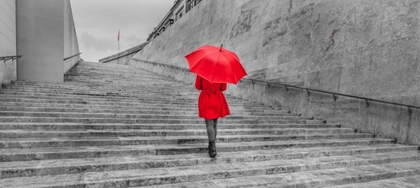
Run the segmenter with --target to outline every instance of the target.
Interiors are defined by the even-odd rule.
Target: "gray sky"
[[[95,61],[118,52],[118,44],[117,39],[118,31],[120,28],[120,52],[145,42],[148,36],[168,12],[172,6],[175,0],[70,0],[72,8],[78,40],[80,50],[82,58],[87,61]]]

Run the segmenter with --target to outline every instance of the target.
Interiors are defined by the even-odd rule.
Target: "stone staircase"
[[[227,97],[232,115],[221,120],[218,127],[217,158],[208,157],[206,132],[203,120],[198,118],[196,109],[198,93],[192,85],[187,85],[144,71],[127,66],[82,62],[70,71],[62,84],[31,82],[18,82],[4,86],[0,91],[0,187],[57,188],[106,187],[282,187],[393,187],[420,187],[420,157],[417,146],[398,145],[393,139],[374,138],[371,134],[357,133],[353,130],[312,118],[299,116],[280,110],[230,97]]]

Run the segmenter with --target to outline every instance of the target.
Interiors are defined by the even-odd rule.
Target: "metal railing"
[[[405,104],[398,103],[386,101],[363,97],[352,95],[345,94],[341,93],[333,92],[322,90],[309,88],[292,85],[289,84],[279,83],[268,82],[268,81],[249,78],[244,78],[239,82],[245,81],[249,81],[253,83],[258,82],[265,84],[269,87],[271,87],[271,85],[276,85],[284,87],[288,92],[289,88],[294,88],[298,89],[305,90],[309,93],[310,91],[329,94],[333,95],[335,101],[339,98],[336,96],[341,96],[350,98],[354,98],[362,100],[365,100],[366,103],[369,107],[369,101],[399,106],[407,107],[410,112],[412,108],[419,109],[420,109],[420,106],[409,105]],[[135,60],[151,64],[156,65],[172,68],[186,72],[189,72],[189,69],[179,67],[171,65],[168,65],[160,63],[141,60],[139,60],[135,59]]]
[[[18,55],[14,56],[6,56],[0,57],[0,61],[4,61],[4,63],[9,60],[12,60],[13,61],[18,59],[22,57],[22,55]]]
[[[83,53],[81,53],[80,51],[80,53],[67,57],[63,59],[65,61],[72,58],[77,56]]]
[[[420,107],[418,106],[404,104],[386,101],[369,98],[352,95],[345,94],[341,93],[333,92],[322,90],[309,88],[292,85],[281,83],[275,83],[262,80],[247,78],[241,79],[245,81],[247,81],[248,80],[254,83],[257,82],[261,82],[259,83],[267,84],[270,88],[270,85],[277,85],[285,87],[285,88],[288,92],[289,88],[294,88],[298,89],[305,90],[309,93],[311,91],[322,93],[330,94],[333,95],[335,101],[336,100],[339,98],[336,96],[340,96],[365,100],[367,105],[369,105],[369,101],[387,104],[393,105],[406,107],[410,110],[412,108],[420,109]]]

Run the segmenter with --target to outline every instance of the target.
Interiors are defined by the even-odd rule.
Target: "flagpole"
[[[120,29],[118,32],[118,38],[117,36],[118,44],[118,55],[117,64],[119,64],[120,50]]]

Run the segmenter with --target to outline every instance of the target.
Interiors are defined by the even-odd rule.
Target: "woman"
[[[226,83],[211,83],[199,76],[196,77],[195,85],[196,89],[201,90],[198,101],[198,105],[199,117],[204,118],[207,130],[208,140],[209,138],[209,144],[208,148],[209,156],[213,158],[217,155],[215,142],[217,133],[217,122],[218,118],[223,117],[230,114],[230,113],[226,99],[222,91],[224,91],[228,88]]]

